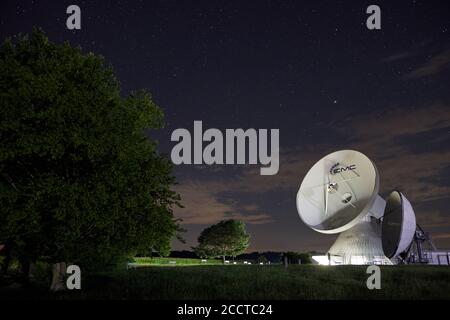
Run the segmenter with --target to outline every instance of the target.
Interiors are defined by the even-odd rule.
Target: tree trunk
[[[28,277],[30,278],[28,279],[33,279],[35,277],[36,267],[36,261],[31,261],[30,263]]]
[[[222,256],[222,259],[224,265],[225,263],[225,256]]]
[[[66,274],[66,267],[67,267],[65,262],[60,262],[52,265],[52,281],[50,289],[53,291],[58,291],[65,290],[66,287],[64,281]]]
[[[9,267],[11,259],[11,245],[7,244],[5,244],[3,249],[4,249],[5,258],[2,264],[2,270],[3,274],[7,274]]]
[[[28,286],[30,282],[30,276],[29,278],[30,272],[31,263],[28,259],[24,259],[20,261],[21,265],[21,269],[20,280],[24,286]]]

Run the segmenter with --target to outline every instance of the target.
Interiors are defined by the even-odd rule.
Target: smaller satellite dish
[[[382,244],[384,253],[388,258],[392,258],[407,250],[413,239],[416,228],[416,218],[412,206],[406,197],[398,191],[393,191],[387,199],[382,224]]]
[[[379,182],[378,173],[375,166],[370,159],[363,154],[353,150],[341,150],[330,154],[318,161],[308,172],[304,178],[297,194],[297,209],[300,217],[306,225],[318,232],[329,234],[342,232],[354,226],[368,213],[378,194]]]

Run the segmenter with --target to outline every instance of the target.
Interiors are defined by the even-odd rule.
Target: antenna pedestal
[[[343,232],[339,235],[335,242],[331,247],[328,252],[331,256],[331,260],[336,264],[349,264],[358,265],[381,264],[386,264],[391,265],[392,263],[384,254],[381,239],[381,224],[376,220],[368,218],[370,219],[364,219],[359,223],[350,229]]]
[[[359,265],[379,264],[392,265],[392,262],[384,255],[381,238],[381,224],[380,219],[383,215],[386,204],[385,200],[378,195],[367,215],[357,224],[353,227],[341,233],[328,251],[334,264],[348,264]]]

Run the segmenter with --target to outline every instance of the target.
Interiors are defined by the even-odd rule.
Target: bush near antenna
[[[309,253],[308,253],[287,252],[283,254],[287,257],[289,265],[290,264],[310,264],[312,263],[311,254]]]

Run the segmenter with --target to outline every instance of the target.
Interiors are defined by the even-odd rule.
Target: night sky
[[[174,249],[189,249],[205,226],[227,218],[238,218],[246,221],[252,238],[250,250],[327,251],[335,236],[322,235],[307,228],[296,213],[295,198],[300,183],[309,168],[324,155],[340,149],[354,149],[364,153],[375,162],[380,173],[380,193],[384,196],[396,187],[409,198],[415,209],[418,221],[426,231],[430,231],[438,247],[450,249],[450,5],[448,1],[160,1],[22,1],[0,0],[0,39],[23,32],[29,33],[34,25],[41,27],[53,42],[65,41],[104,56],[107,62],[113,65],[125,96],[132,90],[146,88],[152,92],[154,101],[165,110],[167,127],[160,131],[149,131],[147,135],[160,141],[160,152],[169,155],[174,143],[170,141],[171,132],[178,127],[193,130],[193,120],[202,120],[204,128],[251,128],[280,129],[280,172],[274,176],[259,176],[259,165],[180,165],[174,171],[185,208],[176,210],[176,216],[184,220],[186,245],[174,240]],[[66,29],[66,7],[71,4],[80,5],[82,29],[73,31]],[[381,30],[368,30],[366,9],[371,3],[381,6]]]

